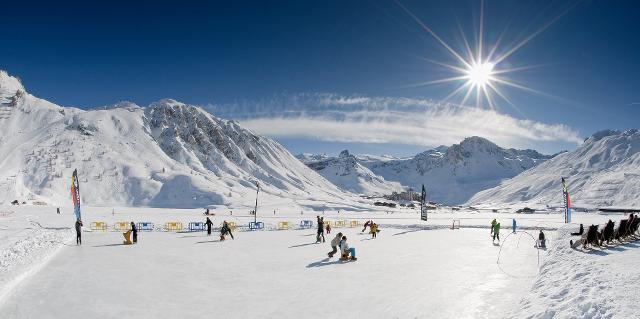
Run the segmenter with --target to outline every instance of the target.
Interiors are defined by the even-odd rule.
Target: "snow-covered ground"
[[[0,208],[0,248],[2,259],[0,271],[0,312],[3,318],[121,318],[221,316],[231,318],[299,317],[356,318],[364,317],[383,318],[469,318],[545,316],[547,307],[562,317],[605,317],[632,313],[637,297],[628,293],[622,303],[615,301],[625,291],[588,294],[581,302],[567,302],[582,295],[576,282],[599,283],[610,277],[637,281],[637,270],[629,271],[640,257],[633,242],[600,252],[587,253],[559,248],[568,246],[560,216],[556,214],[519,214],[440,210],[426,222],[420,221],[416,211],[399,209],[392,212],[323,212],[326,220],[364,220],[371,218],[380,223],[382,231],[377,239],[361,233],[361,228],[334,228],[332,234],[343,231],[358,254],[358,261],[345,263],[327,259],[328,243],[315,244],[315,229],[274,231],[279,221],[289,221],[296,225],[303,219],[314,220],[317,213],[260,209],[258,219],[265,222],[269,230],[252,232],[237,229],[234,240],[219,242],[215,232],[210,238],[204,232],[140,232],[138,245],[124,246],[121,232],[84,231],[84,246],[75,247],[71,209],[64,206],[59,216],[52,207],[23,206]],[[174,220],[184,222],[205,220],[201,210],[184,210],[141,208],[86,208],[82,211],[86,227],[93,221],[151,221],[157,225]],[[532,239],[524,233],[508,236],[512,216],[530,234],[537,235],[537,228],[546,228],[551,247],[548,252],[534,248]],[[252,216],[220,209],[212,219],[217,226],[224,220],[234,221],[241,226],[252,220]],[[495,217],[503,224],[502,247],[492,245],[487,224]],[[575,214],[575,223],[593,223],[605,221],[609,216],[594,214]],[[598,290],[627,289],[624,281],[613,280],[609,285],[599,284]],[[461,230],[447,229],[454,218],[461,220]],[[560,228],[561,240],[556,240],[556,228]]]

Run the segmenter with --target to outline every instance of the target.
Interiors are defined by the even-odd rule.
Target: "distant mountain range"
[[[449,147],[442,146],[421,153],[411,158],[396,158],[388,156],[354,156],[345,151],[337,158],[318,155],[298,155],[298,157],[310,167],[343,189],[361,193],[374,189],[379,193],[383,193],[386,187],[388,193],[397,190],[397,184],[420,191],[422,183],[426,186],[429,200],[450,204],[462,204],[479,191],[496,186],[501,182],[537,165],[553,156],[544,155],[532,150],[504,149],[481,137],[471,137]]]

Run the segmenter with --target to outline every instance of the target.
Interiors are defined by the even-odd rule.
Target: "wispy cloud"
[[[520,119],[492,110],[437,103],[430,100],[388,97],[341,96],[332,94],[297,94],[260,101],[247,101],[231,105],[208,105],[213,114],[223,117],[239,119],[243,125],[261,134],[277,137],[301,137],[329,141],[369,143],[391,143],[428,146],[447,145],[457,143],[468,136],[481,136],[489,139],[501,146],[521,148],[534,148],[544,142],[558,142],[579,145],[583,140],[575,130],[563,124],[548,124],[525,119]]]

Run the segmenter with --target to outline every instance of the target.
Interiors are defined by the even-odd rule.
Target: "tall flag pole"
[[[260,182],[256,181],[256,200],[254,212],[254,223],[257,222],[257,217],[258,199],[259,190],[260,188],[259,183]]]
[[[422,190],[420,200],[421,220],[427,221],[428,219],[428,213],[426,209],[426,192],[424,184],[422,186]]]
[[[79,179],[78,181],[77,170],[76,168],[73,172],[72,177],[71,191],[71,195],[74,206],[74,211],[77,220],[81,220],[80,198]]]
[[[565,178],[563,176],[561,179],[563,190],[564,210],[564,222],[567,223],[571,223],[571,206],[570,197],[566,184]]]

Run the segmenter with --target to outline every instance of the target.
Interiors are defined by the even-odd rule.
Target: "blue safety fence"
[[[189,232],[190,231],[204,231],[205,229],[205,223],[203,222],[190,222],[188,225]]]
[[[313,227],[313,222],[310,220],[302,220],[300,223],[300,228],[305,229],[309,229]]]
[[[137,230],[140,231],[153,231],[155,228],[154,223],[150,222],[138,222],[137,225]]]
[[[260,230],[264,229],[264,223],[262,222],[250,222],[249,225],[249,230]]]

